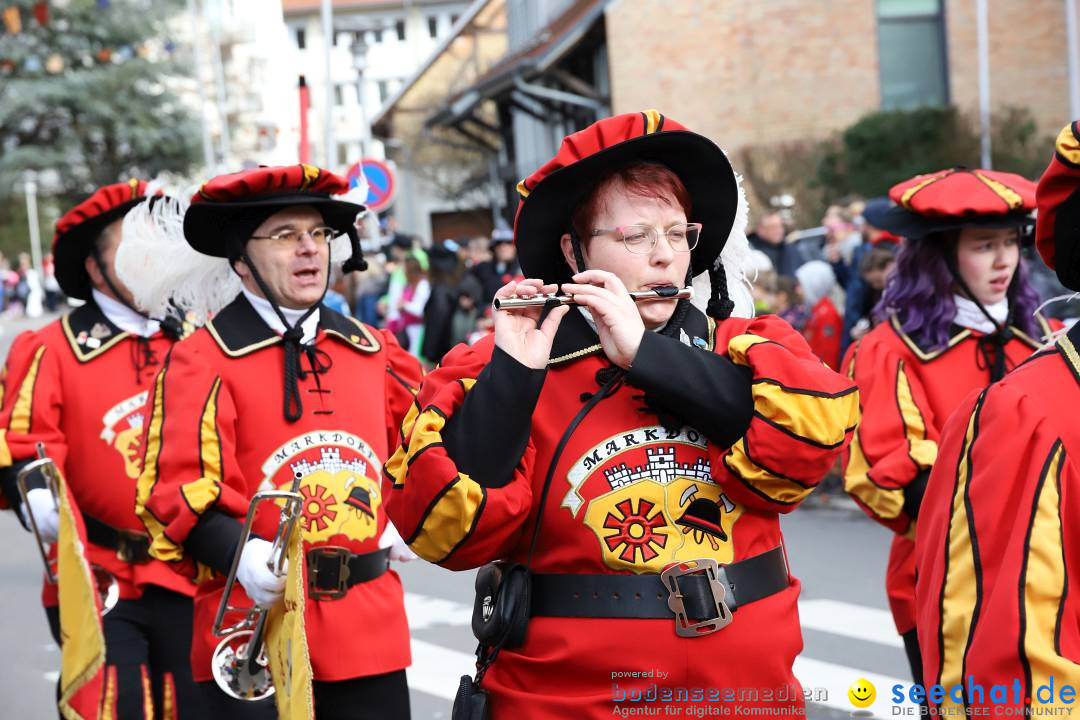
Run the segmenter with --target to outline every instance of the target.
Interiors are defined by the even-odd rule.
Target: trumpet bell
[[[211,666],[213,677],[221,690],[235,699],[249,701],[257,701],[272,696],[275,690],[270,673],[268,659],[265,654],[263,645],[259,649],[259,656],[250,663],[248,655],[248,649],[254,634],[251,630],[241,630],[227,636],[220,642],[213,655]]]
[[[107,570],[94,564],[91,569],[94,581],[100,597],[102,605],[102,617],[114,608],[119,598],[119,588],[117,578]]]

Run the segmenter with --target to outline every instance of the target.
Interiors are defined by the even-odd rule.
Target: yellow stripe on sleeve
[[[13,433],[25,433],[29,431],[32,414],[33,396],[40,365],[45,349],[44,344],[36,351],[30,367],[19,388],[9,423],[9,431]]]
[[[956,483],[951,503],[950,521],[945,543],[946,567],[940,602],[940,632],[943,645],[941,649],[940,684],[948,688],[962,681],[967,645],[975,621],[973,610],[977,604],[981,590],[977,583],[971,526],[972,520],[968,515],[966,497],[972,474],[971,454],[977,433],[977,426],[985,395],[979,399],[968,422],[956,474]],[[960,707],[947,696],[940,707]]]
[[[1051,678],[1075,677],[1080,667],[1061,655],[1058,638],[1067,583],[1061,510],[1061,472],[1066,459],[1060,439],[1053,447],[1042,472],[1034,499],[1032,515],[1025,544],[1024,568],[1019,581],[1022,592],[1020,615],[1023,619],[1023,649],[1030,671],[1028,692],[1052,682]],[[1052,707],[1053,703],[1039,703],[1032,694],[1032,704],[1041,707]]]

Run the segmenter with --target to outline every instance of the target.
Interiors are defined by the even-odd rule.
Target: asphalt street
[[[846,718],[853,709],[846,696],[849,685],[862,677],[876,685],[879,699],[870,709],[882,718],[890,715],[886,689],[896,682],[910,683],[905,655],[887,609],[883,582],[889,541],[888,532],[871,522],[845,500],[823,503],[813,498],[782,521],[792,571],[804,583],[799,607],[805,646],[794,671],[804,687],[825,689],[829,698],[810,707],[809,717]],[[50,638],[40,605],[41,567],[32,539],[8,512],[0,515],[0,641],[4,650],[4,672],[0,672],[0,696],[5,698],[0,718],[33,720],[56,718],[53,692],[61,655]],[[404,583],[413,644],[413,665],[408,671],[414,719],[448,719],[459,676],[470,671],[475,643],[469,628],[473,572],[452,573],[419,561],[396,567]],[[0,357],[4,357],[17,331],[43,322],[0,318]]]

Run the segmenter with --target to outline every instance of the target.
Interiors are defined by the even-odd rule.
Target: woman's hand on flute
[[[563,284],[562,291],[574,295],[575,302],[589,309],[596,324],[600,341],[605,354],[612,363],[624,369],[628,369],[637,353],[645,330],[638,308],[622,281],[611,272],[593,269],[574,275],[572,284]]]
[[[534,369],[546,368],[555,334],[561,321],[569,310],[569,306],[560,306],[552,309],[541,324],[542,307],[520,309],[514,312],[499,312],[493,313],[496,346],[527,367]],[[555,284],[544,285],[540,279],[526,279],[519,282],[510,282],[495,293],[495,298],[504,299],[514,296],[529,297],[539,294],[555,293],[559,287]]]

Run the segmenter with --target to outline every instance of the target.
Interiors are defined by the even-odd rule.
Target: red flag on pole
[[[299,78],[300,125],[299,154],[299,162],[306,164],[310,164],[310,149],[309,140],[308,117],[310,106],[310,91],[306,83],[306,78],[302,75]]]

